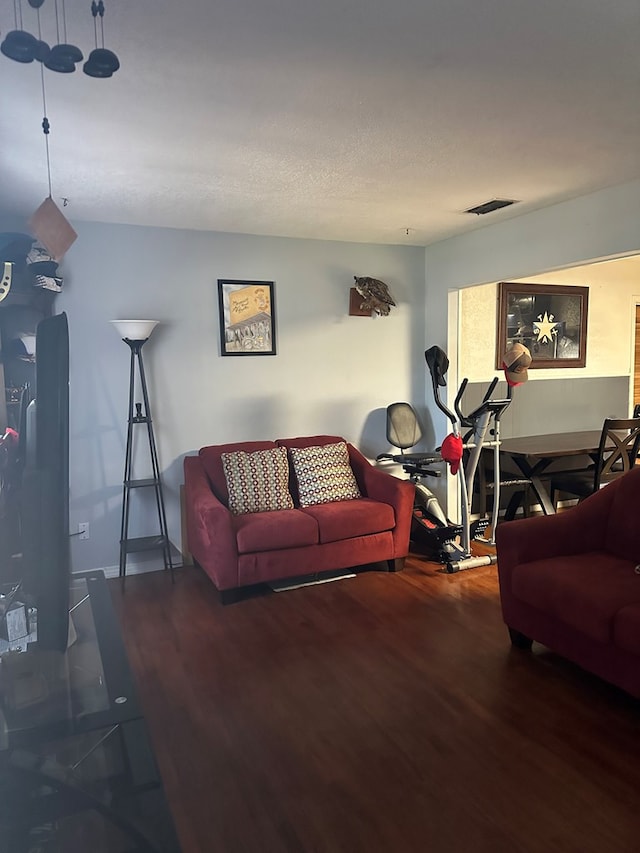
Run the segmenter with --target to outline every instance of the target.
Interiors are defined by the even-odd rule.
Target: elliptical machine
[[[471,540],[480,536],[491,522],[493,533],[497,524],[500,493],[499,434],[501,416],[511,403],[511,388],[508,386],[507,397],[493,400],[491,396],[498,382],[497,377],[493,380],[480,405],[466,416],[462,414],[461,403],[468,381],[463,379],[455,399],[455,414],[440,399],[440,387],[446,387],[446,375],[449,365],[448,357],[440,347],[434,346],[424,352],[431,377],[435,403],[452,424],[452,434],[456,440],[461,440],[467,455],[465,463],[461,458],[457,473],[459,482],[461,510],[461,527],[460,542],[450,542],[448,559],[445,564],[445,571],[452,573],[481,566],[494,564],[498,561],[495,555],[473,556],[471,552]],[[482,519],[471,525],[471,505],[474,483],[483,447],[494,447],[494,494],[492,520]],[[461,427],[469,429],[462,437]]]

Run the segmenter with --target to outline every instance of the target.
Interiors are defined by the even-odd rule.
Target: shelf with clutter
[[[5,232],[0,234],[0,381],[4,390],[0,399],[0,434],[8,428],[18,429],[21,405],[29,400],[24,400],[25,394],[30,397],[34,395],[35,359],[35,331],[40,320],[52,314],[55,297],[62,288],[62,278],[58,272],[58,263],[34,237],[23,233]]]
[[[25,426],[27,407],[35,395],[36,359],[35,347],[37,326],[41,320],[53,314],[55,297],[62,288],[62,279],[58,272],[58,263],[44,247],[33,236],[24,233],[0,232],[0,578],[4,577],[14,563],[13,557],[20,551],[20,488],[24,449],[20,436]]]

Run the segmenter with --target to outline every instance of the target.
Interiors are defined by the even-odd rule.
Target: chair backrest
[[[402,452],[416,445],[422,437],[422,432],[415,411],[409,403],[403,402],[397,402],[387,406],[387,441],[393,446],[399,448]]]
[[[638,418],[619,419],[609,418],[605,419],[601,435],[598,456],[595,468],[594,491],[598,490],[603,483],[612,478],[627,472],[634,467],[640,448],[640,417]]]

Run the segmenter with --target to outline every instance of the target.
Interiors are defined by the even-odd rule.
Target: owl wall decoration
[[[361,311],[371,311],[381,316],[388,316],[392,306],[397,306],[391,295],[387,284],[380,280],[370,277],[360,277],[354,276],[356,290],[363,300],[360,305]]]

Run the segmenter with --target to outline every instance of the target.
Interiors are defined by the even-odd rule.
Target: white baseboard
[[[138,575],[153,572],[165,571],[164,565],[162,561],[154,560],[148,560],[135,563],[127,563],[126,576]],[[112,566],[97,567],[93,570],[104,572],[106,578],[117,578],[119,575],[119,565],[110,565]],[[182,562],[178,563],[173,562],[173,570],[183,568]],[[84,569],[79,569],[72,574],[83,573]]]

